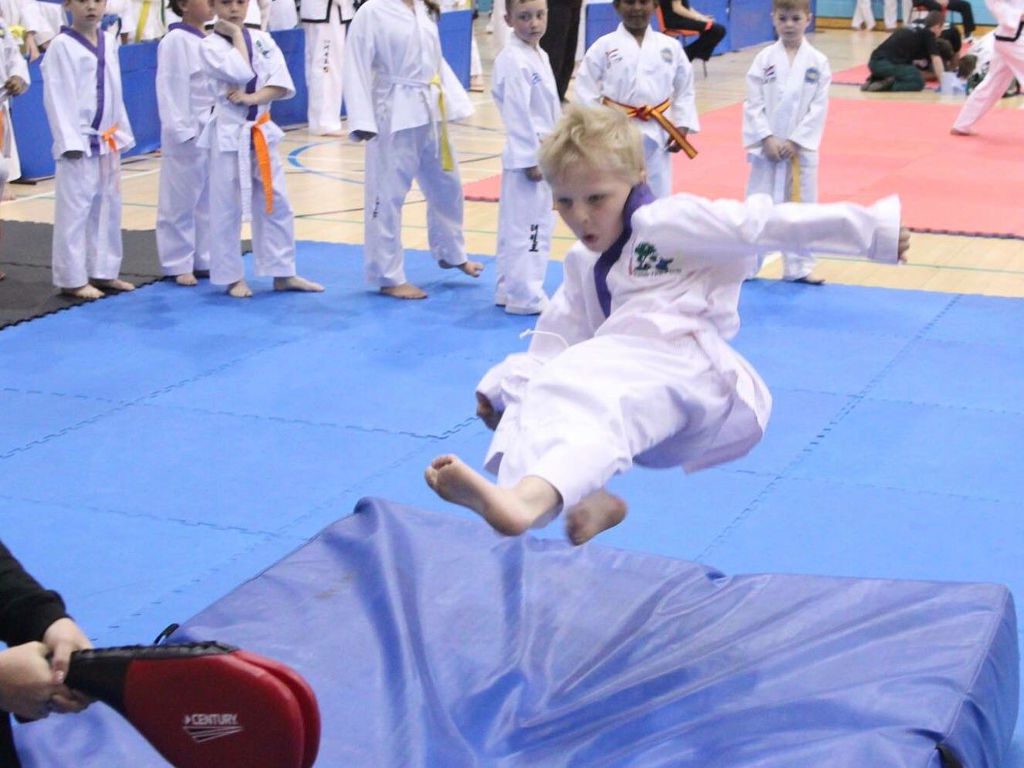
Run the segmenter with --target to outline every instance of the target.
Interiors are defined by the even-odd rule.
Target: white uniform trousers
[[[872,9],[872,0],[856,0],[855,10],[851,22],[852,29],[860,29],[862,24],[866,25],[866,29],[869,31],[874,29],[876,21]]]
[[[299,25],[297,8],[293,0],[272,0],[269,13],[268,31],[274,31],[292,29]]]
[[[647,183],[655,197],[659,199],[671,195],[673,182],[672,173],[672,154],[668,152],[654,140],[645,135],[643,139],[643,146],[645,157],[646,175]]]
[[[210,282],[219,285],[230,285],[244,278],[245,270],[240,248],[242,216],[238,163],[238,153],[231,151],[220,151],[215,148],[210,151],[209,179],[210,217]],[[290,277],[295,275],[295,249],[293,225],[293,212],[285,194],[285,178],[283,168],[273,146],[270,150],[273,193],[273,213],[266,213],[263,184],[254,152],[251,165],[252,185],[252,238],[254,262],[255,276]]]
[[[593,338],[573,346],[541,367],[522,391],[522,399],[508,403],[493,438],[486,461],[487,469],[496,473],[498,486],[511,487],[528,474],[544,478],[559,491],[566,509],[605,485],[613,476],[629,470],[635,462],[648,467],[673,467],[703,454],[725,424],[733,406],[736,392],[692,336],[672,345],[664,340],[612,334]]]
[[[553,225],[552,192],[547,181],[531,181],[523,169],[505,169],[502,174],[498,222],[496,260],[497,278],[495,303],[511,314],[537,314],[547,305],[547,298],[543,286],[550,253],[550,242]]]
[[[173,276],[210,269],[209,239],[209,150],[195,146],[195,141],[172,148],[164,147],[160,173],[156,227],[156,242],[163,275]]]
[[[438,136],[434,126],[428,124],[391,133],[381,133],[367,143],[365,197],[365,270],[368,283],[378,287],[391,287],[406,283],[401,235],[401,217],[403,205],[414,178],[426,199],[428,241],[431,252],[436,260],[451,265],[461,265],[467,261],[463,235],[463,193],[454,146],[452,152],[455,168],[451,171],[442,171],[438,148]]]
[[[995,40],[992,59],[987,73],[979,85],[970,94],[953,124],[954,129],[966,132],[989,110],[1001,99],[1014,78],[1024,85],[1024,33],[1020,38],[1015,42]]]
[[[756,155],[748,155],[750,171],[746,193],[747,198],[756,193],[770,194],[776,203],[798,200],[805,203],[813,203],[818,201],[818,152],[801,151],[798,155],[799,169],[799,197],[792,194],[792,161],[787,160],[776,163]],[[782,252],[783,264],[783,278],[787,280],[795,280],[808,276],[812,271],[816,261],[813,255],[806,251]],[[760,270],[763,261],[759,257],[755,273]]]
[[[52,254],[53,284],[60,288],[78,288],[88,283],[90,279],[112,280],[119,276],[123,253],[121,230],[120,153],[110,153],[73,159],[63,157],[56,160],[55,185],[55,206]]]
[[[327,21],[320,23],[302,23],[305,30],[305,67],[308,90],[307,120],[309,132],[318,135],[341,132],[341,120],[340,116],[343,97],[343,73],[344,49],[347,27],[342,23],[337,7],[332,7]]]

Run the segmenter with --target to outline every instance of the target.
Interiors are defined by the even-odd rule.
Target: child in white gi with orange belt
[[[135,286],[118,278],[122,260],[120,168],[120,152],[134,146],[134,139],[123,102],[117,45],[98,29],[105,9],[105,0],[65,0],[64,8],[71,13],[72,24],[51,40],[41,66],[44,88],[44,104],[53,140],[53,155],[56,161],[53,245],[53,282],[63,293],[77,298],[92,299],[103,297],[103,290],[130,291]]]
[[[196,273],[208,275],[210,267],[209,210],[209,151],[197,145],[198,139],[210,118],[216,97],[215,82],[204,73],[200,56],[200,46],[206,35],[204,25],[214,17],[209,0],[171,0],[171,9],[183,18],[181,23],[172,23],[158,47],[156,87],[161,126],[161,165],[156,226],[156,241],[162,272],[184,287],[197,285]]]
[[[322,291],[324,287],[296,275],[292,210],[285,193],[285,176],[275,149],[284,132],[270,120],[269,105],[273,100],[293,97],[295,88],[279,48],[268,33],[243,27],[248,0],[214,0],[213,9],[218,18],[213,34],[201,41],[200,54],[204,73],[216,83],[217,96],[212,116],[200,136],[199,145],[210,151],[210,282],[227,286],[228,294],[238,299],[252,296],[240,251],[241,223],[251,220],[255,275],[274,277],[274,290]]]
[[[367,141],[366,157],[364,262],[367,281],[383,294],[400,299],[424,299],[427,293],[406,278],[401,233],[401,210],[414,178],[426,199],[428,243],[440,268],[454,268],[476,278],[484,265],[467,259],[463,235],[463,193],[454,147],[448,134],[449,122],[466,118],[474,111],[466,93],[442,56],[436,20],[439,8],[422,0],[369,0],[360,7],[349,28],[345,52],[344,85],[349,137],[356,141]]]
[[[497,279],[495,303],[511,314],[527,315],[540,313],[548,301],[543,286],[550,250],[550,240],[554,221],[550,186],[544,180],[536,161],[541,138],[551,131],[562,110],[553,73],[546,52],[538,45],[547,25],[547,0],[509,0],[506,19],[514,31],[495,60],[492,75],[492,94],[506,128],[506,142],[503,154],[496,255]]]
[[[648,184],[657,198],[672,194],[672,154],[684,149],[692,157],[692,150],[685,137],[700,128],[695,101],[692,67],[679,42],[650,28],[650,20],[657,7],[657,0],[616,0],[613,4],[622,21],[615,31],[601,37],[588,50],[576,74],[575,100],[583,104],[604,103],[625,111],[636,120],[643,135]]]
[[[552,186],[556,209],[579,240],[566,257],[564,282],[539,319],[527,353],[513,355],[487,373],[477,387],[478,413],[495,432],[484,466],[498,475],[496,485],[453,455],[438,456],[426,469],[426,481],[442,498],[476,511],[498,532],[515,536],[565,510],[568,537],[577,545],[623,520],[626,504],[603,489],[608,481],[634,464],[699,470],[743,456],[760,441],[770,414],[771,396],[757,372],[727,342],[739,329],[738,302],[742,283],[758,253],[805,242],[823,251],[896,263],[909,245],[909,235],[901,229],[899,200],[892,196],[871,206],[776,204],[765,194],[744,201],[712,200],[681,194],[656,200],[644,183],[642,139],[621,111],[571,105],[541,147],[540,167]]]
[[[827,57],[806,41],[804,33],[811,19],[808,0],[774,0],[772,18],[779,40],[756,54],[747,74],[747,92],[743,116],[743,143],[747,150],[750,172],[746,192],[748,196],[757,193],[770,194],[776,203],[790,201],[817,202],[818,151],[826,121],[831,73]],[[784,280],[818,285],[825,281],[811,275],[816,260],[808,249],[800,248],[782,253]]]

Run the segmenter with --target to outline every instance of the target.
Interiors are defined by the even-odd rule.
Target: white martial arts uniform
[[[216,99],[212,116],[199,138],[199,146],[209,150],[210,246],[210,281],[219,285],[230,285],[244,278],[245,271],[240,249],[241,223],[251,220],[255,274],[259,276],[290,277],[295,275],[295,249],[292,210],[286,196],[284,171],[275,148],[284,133],[269,117],[269,104],[250,106],[230,103],[226,94],[238,88],[252,93],[266,86],[285,88],[290,99],[296,91],[281,51],[269,34],[256,30],[243,29],[249,56],[245,59],[229,40],[216,33],[208,36],[200,44],[200,57],[205,75],[215,81]],[[258,147],[254,137],[257,132],[262,134],[268,147],[272,211],[266,211],[267,186],[261,175]]]
[[[310,133],[319,135],[341,132],[341,109],[343,97],[343,72],[346,31],[354,13],[353,0],[300,0],[299,14],[305,33],[305,69],[308,88],[308,100],[307,117]]]
[[[761,439],[771,411],[771,395],[756,371],[726,343],[739,329],[737,306],[742,283],[758,252],[786,248],[803,241],[824,252],[896,262],[899,236],[899,200],[892,196],[868,208],[849,204],[817,205],[773,204],[768,196],[755,196],[746,201],[710,200],[682,194],[657,200],[635,210],[621,255],[607,271],[607,316],[595,283],[595,267],[600,256],[577,243],[566,257],[564,282],[540,318],[527,353],[511,355],[484,376],[477,388],[502,415],[484,464],[504,488],[531,474],[545,479],[558,490],[567,509],[636,463],[654,467],[681,467],[692,472],[743,456]]]
[[[0,94],[0,199],[7,181],[20,177],[20,165],[17,160],[17,156],[10,110],[10,94],[4,89]],[[13,76],[18,76],[27,84],[31,83],[27,62],[21,54],[18,42],[14,38],[3,19],[0,19],[0,86]]]
[[[670,105],[664,115],[671,124],[695,134],[700,128],[695,102],[693,72],[685,52],[676,40],[652,29],[646,31],[642,46],[620,22],[615,31],[601,37],[588,49],[577,71],[575,81],[575,100],[585,104],[599,103],[606,98],[633,108],[656,107],[669,100]],[[665,149],[670,137],[654,118],[636,120],[643,137],[648,183],[657,198],[672,194],[672,154]]]
[[[416,0],[412,10],[401,0],[368,0],[357,12],[349,28],[344,70],[348,131],[351,138],[356,130],[376,134],[366,145],[366,214],[364,250],[367,280],[372,286],[387,287],[406,283],[401,237],[401,208],[414,178],[427,200],[428,243],[436,261],[459,266],[467,261],[462,231],[463,194],[453,143],[445,140],[448,127],[440,112],[443,103],[447,122],[463,119],[473,112],[469,98],[441,54],[437,26],[421,0]],[[451,154],[451,170],[444,170],[445,149]]]
[[[756,55],[747,73],[747,92],[743,116],[743,141],[750,167],[746,196],[758,193],[768,194],[777,202],[817,202],[818,151],[826,121],[831,73],[827,57],[804,40],[791,62],[781,40],[769,45]],[[761,143],[769,135],[781,141],[790,140],[798,146],[796,161],[799,166],[799,189],[793,194],[793,161],[773,162],[765,157]],[[783,252],[784,279],[795,280],[808,276],[814,267],[814,257],[808,249]]]
[[[156,87],[161,126],[161,164],[156,229],[157,248],[163,274],[173,276],[210,269],[209,240],[209,150],[198,146],[198,139],[210,118],[216,97],[215,83],[204,73],[199,49],[206,35],[202,31],[183,23],[174,23],[159,44]]]
[[[158,40],[165,34],[164,5],[164,0],[131,0],[130,21],[128,16],[122,16],[122,25],[121,32],[127,34],[129,42],[138,42],[154,40]]]
[[[525,171],[538,165],[537,155],[541,138],[550,132],[561,113],[561,105],[547,53],[526,43],[513,34],[495,60],[492,75],[492,95],[497,105],[506,129],[506,142],[502,157],[502,174],[496,250],[497,279],[495,303],[511,314],[537,314],[548,302],[543,286],[550,252],[550,239],[554,221],[551,187],[545,180],[531,181]]]
[[[135,144],[128,116],[123,103],[118,48],[108,35],[99,32],[97,47],[69,27],[52,40],[42,61],[44,104],[53,140],[53,156],[56,160],[53,247],[53,283],[60,288],[79,288],[92,279],[112,280],[118,278],[122,257],[120,170],[120,153]],[[79,158],[64,157],[67,152],[82,152]]]
[[[968,132],[977,121],[1001,99],[1014,79],[1024,86],[1024,0],[987,0],[986,4],[996,20],[992,58],[987,72],[981,83],[972,91],[953,124],[955,130]]]
[[[270,5],[269,16],[268,30],[272,31],[292,29],[298,25],[299,21],[298,10],[295,0],[272,0]]]
[[[38,45],[43,46],[47,44],[60,32],[62,27],[69,23],[61,0],[38,0],[37,5],[39,28],[36,30],[37,34],[36,41]]]

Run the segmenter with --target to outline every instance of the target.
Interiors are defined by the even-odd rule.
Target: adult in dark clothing
[[[861,88],[868,91],[922,91],[925,83],[921,70],[914,64],[918,60],[929,61],[937,77],[944,69],[937,42],[943,23],[941,12],[928,12],[922,25],[902,27],[894,32],[873,51],[868,63],[872,78]]]
[[[45,718],[52,712],[79,712],[88,705],[88,699],[63,686],[71,652],[92,646],[87,637],[67,614],[59,594],[45,589],[26,572],[0,541],[0,638],[9,648],[0,652],[0,767],[17,768],[20,764],[15,750],[8,713],[30,720]]]
[[[726,33],[726,28],[709,17],[691,8],[689,0],[659,0],[666,28],[670,30],[689,30],[698,32],[697,40],[683,48],[689,60],[709,60],[715,48],[722,40]]]
[[[915,0],[915,6],[925,7],[929,11],[936,11],[944,14],[948,11],[960,14],[964,30],[963,34],[965,38],[972,39],[976,27],[971,4],[966,0]]]
[[[575,56],[578,40],[582,0],[548,0],[547,19],[547,28],[540,41],[541,48],[547,53],[555,79],[559,98],[565,102],[567,89],[575,67]]]

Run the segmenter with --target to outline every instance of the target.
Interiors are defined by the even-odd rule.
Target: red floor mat
[[[861,85],[866,81],[870,73],[867,64],[862,64],[833,73],[832,83],[840,85]]]
[[[918,231],[1024,238],[1024,209],[1019,198],[1020,175],[1019,138],[1024,130],[1024,113],[1016,109],[994,109],[979,122],[977,136],[953,137],[948,132],[961,104],[914,103],[889,100],[832,100],[822,149],[819,188],[822,201],[871,202],[888,194],[899,193],[904,205],[904,224]],[[741,143],[741,104],[701,115],[702,132],[692,138],[700,153],[692,162],[684,156],[676,156],[675,189],[711,197],[739,198],[744,194],[748,169]],[[500,177],[496,176],[466,185],[466,199],[495,201],[498,197]]]

